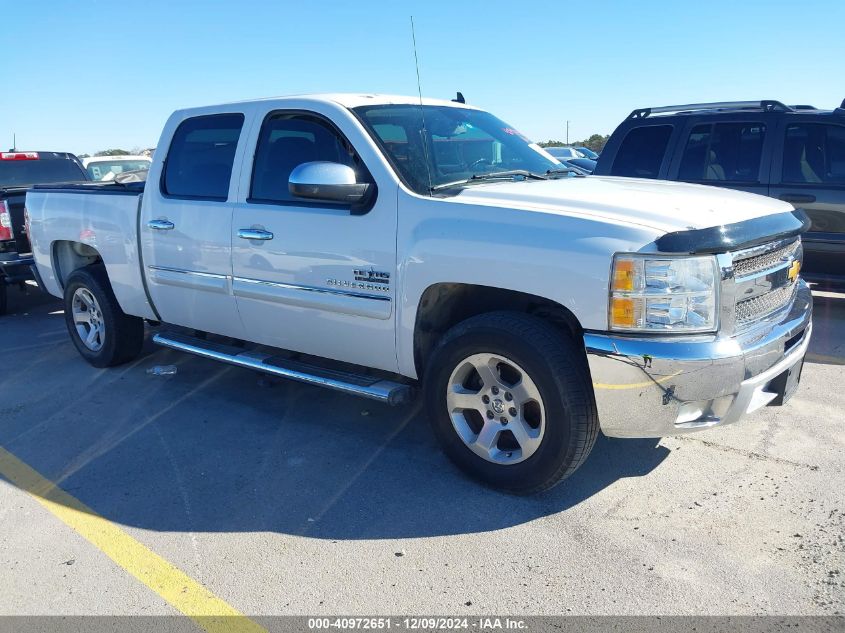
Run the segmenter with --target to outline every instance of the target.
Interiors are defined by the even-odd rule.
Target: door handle
[[[157,219],[159,220],[152,220],[147,223],[147,225],[150,229],[157,230],[171,230],[175,227],[174,223],[167,220]]]
[[[816,201],[816,196],[807,194],[800,194],[784,193],[779,196],[780,199],[784,201],[796,203],[811,203]]]
[[[238,237],[247,240],[271,240],[275,237],[273,233],[262,229],[240,229],[238,232]]]

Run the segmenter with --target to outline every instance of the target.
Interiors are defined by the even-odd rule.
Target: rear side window
[[[679,180],[698,181],[758,182],[766,126],[758,122],[726,122],[722,123],[696,125],[692,130],[685,146],[678,175]]]
[[[317,161],[326,161],[348,165],[356,171],[359,183],[368,180],[365,169],[349,143],[335,131],[331,125],[316,115],[280,112],[271,115],[265,120],[258,139],[253,170],[250,200],[273,202],[287,202],[296,200],[301,204],[301,199],[295,198],[289,192],[288,183],[291,172],[302,163]]]
[[[646,178],[657,178],[662,161],[673,129],[672,125],[655,125],[638,127],[628,132],[620,146],[611,169],[611,175],[618,176]]]
[[[167,155],[162,184],[162,189],[165,194],[176,197],[221,200],[227,200],[230,180],[236,148],[244,120],[244,114],[237,113],[196,117],[183,121],[176,130]]]
[[[786,131],[784,148],[782,182],[804,184],[834,184],[845,185],[845,127],[836,125],[802,123],[789,125]]]

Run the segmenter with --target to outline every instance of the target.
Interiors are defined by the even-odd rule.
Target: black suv
[[[803,236],[805,256],[803,272],[806,278],[817,281],[845,282],[845,101],[836,110],[821,110],[807,105],[789,106],[777,101],[693,104],[634,110],[614,132],[600,156],[594,174],[682,181],[738,189],[784,200],[806,211],[812,222],[811,230]]]

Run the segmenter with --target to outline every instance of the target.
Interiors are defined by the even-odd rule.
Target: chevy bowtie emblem
[[[801,261],[796,259],[792,263],[787,272],[787,276],[790,281],[795,281],[799,274],[801,267]]]

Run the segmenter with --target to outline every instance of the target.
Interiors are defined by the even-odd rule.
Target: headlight
[[[614,259],[610,289],[609,325],[612,330],[635,332],[656,331],[711,332],[716,330],[718,298],[717,269],[715,256],[675,257],[662,257],[651,255],[617,254]]]

